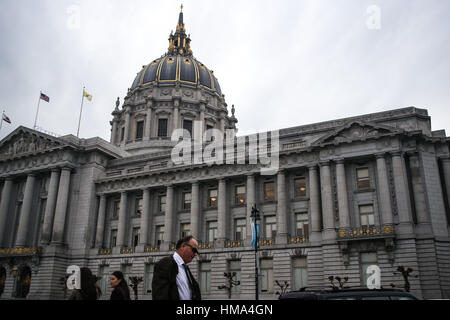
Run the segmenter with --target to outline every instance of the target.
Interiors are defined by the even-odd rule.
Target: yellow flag
[[[83,96],[86,97],[90,102],[92,99],[92,95],[91,95],[88,93],[83,89]]]

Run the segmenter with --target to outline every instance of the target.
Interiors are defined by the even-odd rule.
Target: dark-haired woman
[[[126,281],[122,272],[120,271],[116,271],[111,275],[110,280],[110,284],[113,289],[114,287],[114,289],[111,295],[111,300],[130,300],[130,293],[127,282]]]
[[[94,277],[92,273],[89,268],[83,267],[81,269],[80,267],[81,289],[74,289],[71,296],[70,295],[69,300],[97,300],[98,296],[97,288]]]

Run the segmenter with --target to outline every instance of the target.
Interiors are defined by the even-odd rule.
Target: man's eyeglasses
[[[191,248],[194,254],[200,255],[199,254],[199,253],[198,249],[194,247],[190,244],[186,242],[184,243]]]

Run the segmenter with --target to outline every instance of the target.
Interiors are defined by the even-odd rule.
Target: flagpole
[[[35,118],[35,120],[33,129],[36,130],[36,126],[38,114],[39,108],[41,97],[42,92],[40,90],[40,94],[39,96],[37,110]]]
[[[2,117],[0,124],[0,131],[1,131],[3,120],[4,122],[3,118],[4,116],[4,112],[3,110]]]
[[[85,87],[83,87],[82,99],[80,111],[80,115],[79,120],[77,134],[77,138],[79,137],[79,133],[81,118],[83,105],[84,99],[84,91]]]

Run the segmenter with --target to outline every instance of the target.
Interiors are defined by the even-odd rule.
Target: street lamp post
[[[258,285],[259,281],[258,276],[258,271],[257,254],[259,243],[259,226],[260,216],[259,211],[254,205],[251,210],[251,217],[253,221],[253,228],[252,226],[253,234],[253,243],[255,250],[255,300],[259,300],[259,290]]]

